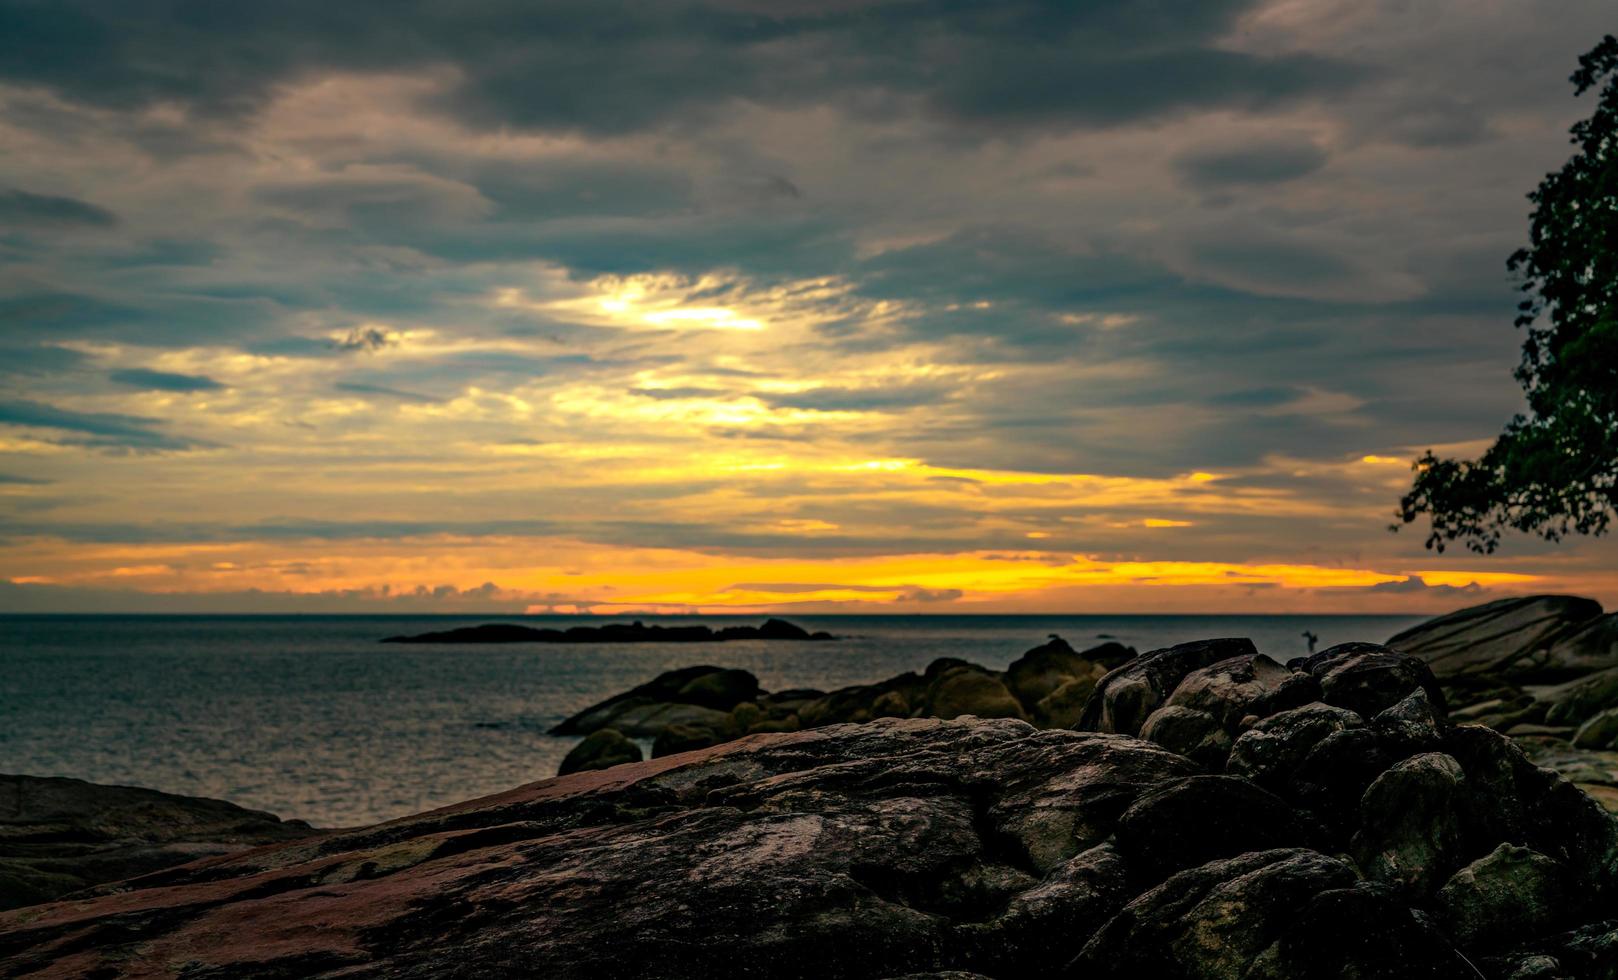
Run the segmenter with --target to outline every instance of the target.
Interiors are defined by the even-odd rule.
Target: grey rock
[[[1431,620],[1388,639],[1388,647],[1422,658],[1439,678],[1471,674],[1490,674],[1517,681],[1549,682],[1591,669],[1588,648],[1581,644],[1573,652],[1553,657],[1550,651],[1601,615],[1601,606],[1593,600],[1565,595],[1545,595],[1492,601]]]
[[[1257,652],[1250,640],[1233,638],[1198,641],[1145,653],[1110,672],[1099,683],[1077,726],[1084,730],[1136,735],[1152,712],[1162,705],[1183,679],[1193,671],[1233,657],[1254,656]]]
[[[1467,947],[1504,948],[1555,930],[1566,918],[1567,871],[1556,861],[1525,847],[1502,843],[1486,856],[1465,866],[1444,884],[1435,898],[1435,910],[1446,931]]]
[[[0,774],[0,910],[36,904],[106,883],[155,872],[203,858],[227,855],[265,844],[303,839],[320,833],[302,821],[289,821],[222,801],[164,793],[149,789],[95,784],[76,779]]]
[[[643,754],[640,746],[615,729],[608,728],[593,732],[567,753],[560,765],[558,775],[567,775],[571,773],[604,769],[619,765],[643,761]]]
[[[1368,719],[1397,704],[1416,691],[1423,690],[1439,716],[1447,715],[1443,694],[1429,668],[1418,658],[1371,643],[1348,643],[1338,645],[1307,658],[1302,668],[1315,677],[1320,685],[1322,701],[1352,710]]]
[[[1577,730],[1572,740],[1574,746],[1585,749],[1601,749],[1612,748],[1618,741],[1618,707],[1607,709],[1586,720]]]
[[[1428,753],[1403,760],[1379,776],[1367,789],[1360,804],[1361,827],[1351,842],[1351,853],[1366,876],[1420,897],[1438,888],[1461,863],[1465,844],[1463,807],[1470,802],[1464,790],[1465,775],[1458,761],[1442,753]]]
[[[1140,736],[1188,758],[1215,772],[1223,770],[1232,745],[1232,738],[1218,719],[1204,711],[1173,705],[1166,705],[1151,713],[1141,731]]]
[[[1291,670],[1262,654],[1232,657],[1190,672],[1174,688],[1167,700],[1167,705],[1201,711],[1213,717],[1229,731],[1234,731],[1242,718],[1249,715],[1265,716],[1319,700],[1321,692],[1318,682],[1309,674]]]

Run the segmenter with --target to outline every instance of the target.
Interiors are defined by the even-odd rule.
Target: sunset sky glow
[[[809,4],[730,0],[452,5],[294,2],[260,5],[0,1],[0,28],[34,56],[0,59],[0,611],[263,611],[1428,612],[1522,592],[1571,591],[1618,603],[1618,544],[1510,539],[1496,556],[1425,551],[1420,530],[1386,531],[1419,451],[1476,451],[1521,407],[1508,255],[1526,236],[1527,190],[1569,155],[1565,128],[1585,110],[1565,81],[1579,54],[1613,26],[1609,2],[1379,1],[1215,0],[1197,5],[870,0]]]

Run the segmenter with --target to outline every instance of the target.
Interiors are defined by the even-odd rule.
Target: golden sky
[[[442,24],[399,19],[397,33],[265,31],[226,16],[160,31],[109,6],[96,32],[117,45],[60,48],[51,63],[0,63],[0,610],[361,611],[1430,612],[1526,591],[1572,591],[1618,602],[1618,552],[1610,541],[1510,541],[1496,556],[1425,551],[1419,529],[1386,530],[1420,451],[1477,452],[1520,405],[1507,256],[1525,231],[1524,191],[1566,155],[1564,131],[1578,112],[1564,77],[1611,13],[1600,2],[1569,3],[1554,20],[1517,5],[1437,0],[1420,10],[1241,0],[1161,23],[1147,8],[1007,2],[993,15],[921,1],[771,11],[715,0],[706,18],[580,8],[577,37],[522,33],[520,12],[499,1]],[[945,48],[996,72],[913,72]],[[250,51],[226,72],[208,51]]]

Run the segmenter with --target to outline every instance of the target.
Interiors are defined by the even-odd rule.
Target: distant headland
[[[784,620],[773,618],[758,626],[732,626],[715,630],[705,625],[675,626],[646,625],[641,622],[604,624],[600,626],[579,626],[562,629],[538,628],[509,623],[495,623],[428,633],[387,637],[381,643],[444,644],[466,643],[489,644],[516,643],[623,643],[676,642],[696,643],[747,640],[825,641],[837,639],[831,634],[823,631],[811,632]]]

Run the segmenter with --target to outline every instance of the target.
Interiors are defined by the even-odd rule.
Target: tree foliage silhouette
[[[1399,517],[1407,525],[1426,513],[1432,524],[1425,544],[1442,552],[1448,542],[1459,542],[1480,553],[1494,552],[1507,528],[1557,541],[1569,534],[1599,535],[1609,528],[1618,506],[1618,40],[1610,35],[1583,57],[1571,79],[1578,95],[1598,90],[1596,111],[1570,129],[1578,152],[1531,193],[1530,244],[1511,255],[1507,266],[1522,279],[1517,326],[1527,330],[1521,363],[1514,374],[1526,391],[1529,413],[1512,418],[1494,444],[1477,460],[1443,459],[1430,450],[1416,461],[1412,489],[1401,499]]]

